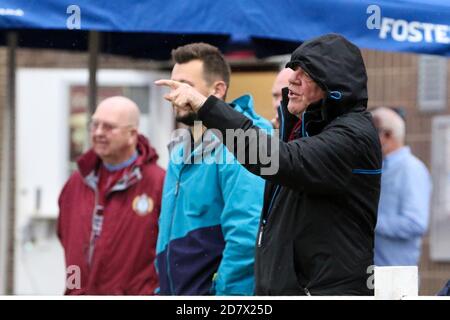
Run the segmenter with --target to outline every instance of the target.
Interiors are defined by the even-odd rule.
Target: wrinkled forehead
[[[104,122],[116,125],[128,125],[130,120],[129,121],[130,116],[126,108],[120,106],[116,104],[100,104],[93,115],[92,120]]]
[[[196,59],[185,63],[176,63],[172,69],[171,78],[173,80],[182,82],[187,83],[193,87],[197,87],[206,83],[203,66],[203,61]]]

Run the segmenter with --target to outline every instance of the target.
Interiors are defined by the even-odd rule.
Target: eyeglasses
[[[124,128],[131,128],[134,126],[130,125],[125,125],[121,126],[106,122],[104,122],[96,120],[91,120],[89,123],[88,127],[91,132],[95,131],[101,127],[104,132],[109,133],[117,129]]]

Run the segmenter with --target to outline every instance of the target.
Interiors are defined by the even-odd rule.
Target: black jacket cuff
[[[216,103],[221,100],[214,96],[215,95],[210,95],[199,110],[198,111],[197,113],[200,120],[203,120],[208,117],[208,115]]]

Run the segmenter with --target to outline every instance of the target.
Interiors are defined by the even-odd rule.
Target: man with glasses
[[[142,295],[153,294],[158,284],[154,263],[158,226],[164,171],[156,163],[158,156],[145,137],[138,133],[139,119],[140,114],[137,105],[128,98],[118,96],[105,99],[97,108],[89,125],[92,148],[82,155],[77,161],[78,169],[69,179],[62,191],[59,200],[58,235],[64,249],[67,269],[66,294],[109,295]]]

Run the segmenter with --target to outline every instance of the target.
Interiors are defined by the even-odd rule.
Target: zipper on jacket
[[[174,222],[174,217],[176,209],[176,200],[178,195],[179,187],[179,182],[181,177],[181,173],[182,169],[181,168],[179,177],[177,178],[174,195],[175,195],[174,203],[174,207],[172,212],[171,219],[169,234],[169,240],[167,248],[166,260],[167,268],[167,276],[169,284],[170,290],[170,294],[173,295],[175,294],[172,277],[171,278],[170,265],[170,240],[172,229]]]
[[[264,229],[267,223],[268,218],[271,212],[274,202],[276,198],[279,193],[281,187],[279,186],[281,185],[277,185],[271,200],[266,214],[263,218],[261,222],[261,226],[259,232],[258,238],[258,242],[257,246],[260,247],[262,246],[262,241]]]
[[[265,216],[262,220],[258,235],[257,247],[261,247],[262,245],[262,240],[265,226],[266,226],[269,215],[276,197],[277,197],[278,193],[280,189],[280,185],[277,185],[269,205],[269,207]],[[284,136],[284,118],[282,109],[281,104],[278,111],[279,115],[281,132],[280,138],[283,142]]]
[[[258,241],[257,246],[260,247],[262,246],[262,238],[266,221],[264,218],[261,223],[260,229],[258,235]]]
[[[178,194],[180,182],[178,179],[175,186],[175,192],[174,193],[176,197]]]
[[[105,218],[104,211],[106,204],[106,200],[112,192],[122,191],[128,189],[132,185],[136,183],[136,180],[128,181],[127,185],[125,185],[125,188],[115,189],[117,183],[109,190],[105,192],[104,199],[104,203],[102,207],[99,203],[99,194],[98,185],[99,181],[95,182],[95,185],[89,182],[84,179],[85,184],[94,191],[94,205],[91,224],[91,232],[89,240],[89,245],[87,255],[88,265],[91,266],[93,261],[93,259],[95,252],[95,247],[100,236],[104,223]],[[98,212],[102,211],[102,218],[100,230],[100,233],[96,239],[95,234],[95,219]],[[132,172],[134,171],[134,167],[131,171]],[[99,179],[98,175],[96,179]]]
[[[88,250],[88,257],[87,257],[89,267],[91,267],[94,253],[95,249],[95,243],[98,239],[95,238],[95,231],[94,227],[95,215],[96,217],[98,211],[98,207],[102,207],[99,204],[99,194],[97,186],[96,185],[94,189],[93,187],[94,195],[94,206],[92,215],[91,226],[91,231]],[[103,226],[103,221],[102,223],[102,228]]]
[[[128,180],[126,186],[115,189],[119,182],[116,182],[109,190],[105,192],[103,202],[104,200],[103,207],[99,203],[99,193],[98,186],[99,180],[94,188],[95,200],[91,229],[91,233],[89,250],[88,257],[88,264],[91,265],[95,251],[95,247],[103,228],[105,218],[104,211],[106,205],[107,199],[112,193],[123,191],[128,189],[132,185],[133,185],[138,181],[136,179],[132,180]],[[94,222],[96,216],[99,211],[103,211],[101,216],[102,216],[100,231],[98,238],[95,237]],[[134,170],[133,168],[130,172],[132,173]],[[121,177],[119,183],[122,179]]]
[[[304,120],[304,116],[305,112],[303,112],[302,115],[301,122],[302,120],[301,126],[302,126],[301,130],[302,128],[301,133],[302,131],[302,137],[309,137],[309,136],[306,130],[306,126]]]
[[[172,229],[174,223],[174,219],[176,208],[176,199],[178,195],[179,191],[180,183],[182,172],[186,166],[186,164],[181,168],[176,182],[174,194],[175,196],[174,202],[175,204],[172,212],[171,219],[169,234],[169,241],[167,247],[166,261],[167,267],[167,276],[171,293],[171,295],[174,295],[175,293],[173,282],[170,272],[170,240]]]

